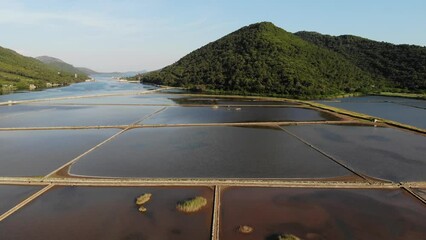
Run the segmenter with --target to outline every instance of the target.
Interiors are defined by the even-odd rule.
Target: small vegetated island
[[[147,208],[143,205],[145,205],[145,203],[149,202],[152,196],[152,194],[150,193],[146,193],[144,194],[143,194],[138,197],[137,197],[135,202],[138,207],[138,211],[143,213],[147,211]]]
[[[179,202],[176,206],[177,210],[181,212],[188,213],[194,213],[199,211],[204,207],[207,205],[207,199],[201,196],[199,196]]]
[[[350,35],[335,37],[312,32],[299,32],[294,34],[286,31],[268,22],[261,22],[244,27],[188,54],[175,63],[157,71],[146,73],[135,77],[145,83],[184,87],[194,90],[215,93],[245,94],[279,96],[302,98],[319,98],[357,93],[399,92],[426,93],[426,47],[410,45],[397,45],[375,41]]]

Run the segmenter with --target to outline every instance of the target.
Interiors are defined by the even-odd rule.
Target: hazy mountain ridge
[[[77,74],[84,75],[87,77],[85,72],[79,69],[68,63],[67,63],[60,59],[48,56],[38,56],[40,57],[36,57],[36,59],[53,68],[59,71],[67,72],[73,74]]]
[[[75,68],[79,70],[79,71],[84,73],[88,75],[96,74],[100,73],[89,68],[83,67],[77,67]]]

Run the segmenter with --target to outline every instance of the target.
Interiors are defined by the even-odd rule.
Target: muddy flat
[[[426,209],[422,203],[407,193],[400,190],[365,190],[343,189],[297,189],[275,188],[255,188],[231,187],[222,192],[220,238],[226,240],[273,239],[278,234],[291,234],[302,239],[391,239],[412,240],[423,239],[426,235]],[[242,234],[237,229],[243,225],[251,226],[254,231],[250,234]]]
[[[126,239],[170,239],[183,240],[190,239],[209,240],[211,235],[212,205],[213,190],[207,187],[66,187],[56,187],[0,223],[0,232],[3,239],[23,240],[28,239],[52,240],[61,239],[65,240],[86,239],[103,239],[107,240]],[[176,211],[176,203],[195,196],[204,196],[208,202],[207,206],[195,213],[187,214]],[[144,205],[148,210],[144,213],[139,212],[134,200],[143,193],[152,193],[151,200]]]

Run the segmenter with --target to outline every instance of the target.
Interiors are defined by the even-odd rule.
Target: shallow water
[[[300,104],[290,102],[282,101],[265,101],[257,99],[247,98],[224,98],[213,96],[209,97],[183,97],[174,99],[175,102],[179,104],[197,104],[220,105],[273,105],[298,105]]]
[[[422,189],[418,188],[420,189],[413,189],[416,194],[417,194],[425,200],[426,200],[426,189]]]
[[[426,209],[422,203],[402,190],[322,189],[256,188],[230,187],[225,189],[221,195],[221,208],[220,239],[233,240],[278,239],[271,237],[277,234],[292,234],[302,239],[390,239],[413,240],[422,239],[426,234]],[[240,225],[249,225],[255,229],[251,234],[241,234],[237,230]]]
[[[123,96],[94,97],[86,98],[65,99],[61,100],[56,100],[52,103],[61,104],[129,104],[172,104],[177,105],[192,104],[198,105],[202,104],[209,105],[269,105],[299,105],[294,103],[279,101],[269,101],[249,100],[245,100],[226,98],[218,98],[210,97],[212,98],[202,97],[188,97],[176,94],[154,93],[149,94],[146,94]],[[45,103],[50,103],[48,102],[42,102]]]
[[[176,104],[175,99],[179,98],[179,96],[167,94],[161,94],[151,93],[149,94],[136,95],[122,96],[98,97],[87,98],[69,99],[60,100],[56,100],[51,104]],[[42,102],[47,104],[50,102]]]
[[[362,126],[322,125],[306,125],[304,126],[284,126],[285,129],[298,136],[353,168],[357,171],[370,176],[389,180],[397,182],[404,181],[426,181],[426,137],[421,135],[390,128]]]
[[[212,189],[205,187],[55,187],[8,218],[0,223],[0,232],[2,240],[23,240],[29,239],[52,240],[61,239],[65,240],[86,239],[102,239],[106,240],[127,239],[168,239],[185,240],[190,239],[207,240],[211,237],[212,205],[213,193]],[[197,196],[202,196],[207,199],[208,205],[198,212],[191,214],[184,214],[176,210],[176,203]],[[148,210],[144,213],[140,213],[135,203],[135,198],[145,193],[152,193],[151,200],[144,205]]]
[[[153,128],[133,129],[124,133],[82,158],[72,166],[71,173],[80,175],[167,178],[310,178],[324,178],[349,175],[349,172],[322,155],[281,130],[264,128],[218,127],[186,127],[184,128]]]
[[[357,97],[336,99],[336,101],[317,101],[321,103],[332,106],[366,114],[377,117],[391,120],[417,127],[426,129],[426,100],[391,97],[371,96],[366,97]]]
[[[120,130],[114,129],[105,129],[101,130],[60,130],[38,131],[0,131],[0,150],[1,154],[0,161],[0,176],[43,176],[47,174],[76,157],[118,132]]]
[[[330,114],[310,109],[287,107],[221,107],[217,108],[209,107],[168,107],[166,110],[144,121],[145,124],[163,124],[208,123],[221,123],[244,122],[266,122],[289,121],[315,121],[338,120],[338,118]]]
[[[125,83],[114,80],[110,77],[106,77],[101,75],[92,75],[97,80],[94,82],[85,82],[77,83],[64,87],[46,89],[41,91],[25,92],[21,92],[10,94],[0,95],[0,102],[27,100],[62,97],[77,96],[85,95],[104,94],[119,93],[131,91],[137,91],[139,92],[154,88],[151,86],[147,86],[142,84],[132,83]]]
[[[21,127],[48,127],[71,126],[94,126],[117,125],[127,125],[133,123],[154,112],[160,109],[160,107],[138,106],[66,106],[60,105],[56,106],[52,105],[15,105],[11,106],[4,106],[0,107],[0,111],[4,112],[0,118],[0,128]]]
[[[5,185],[0,185],[0,215],[1,215],[30,196],[37,191],[41,189],[41,187],[37,186],[27,186]]]

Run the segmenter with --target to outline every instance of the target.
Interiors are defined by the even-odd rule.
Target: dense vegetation
[[[356,92],[368,92],[383,88],[387,83],[384,78],[373,78],[371,74],[361,69],[340,54],[308,42],[295,35],[275,26],[271,23],[264,22],[251,25],[238,30],[187,55],[175,63],[160,70],[139,76],[143,82],[176,86],[182,86],[205,91],[225,92],[243,94],[277,95],[310,98]]]
[[[299,33],[295,35],[275,26],[271,23],[263,22],[245,27],[190,53],[175,63],[160,70],[137,76],[142,82],[166,85],[187,87],[192,89],[220,93],[227,93],[287,96],[303,98],[318,98],[326,96],[359,93],[373,93],[381,91],[391,91],[395,88],[423,89],[425,78],[421,73],[425,69],[424,58],[424,48],[411,46],[399,46],[400,53],[412,62],[419,61],[415,67],[410,67],[404,62],[398,65],[402,68],[393,71],[389,70],[389,74],[378,74],[379,65],[387,69],[395,69],[397,65],[382,61],[379,53],[375,54],[363,53],[369,56],[368,61],[353,54],[347,54],[343,51],[338,51],[312,40],[308,39],[307,34]],[[402,72],[403,67],[416,70]],[[376,68],[369,66],[376,61]],[[403,59],[402,55],[395,59]],[[404,48],[410,49],[405,53]]]
[[[85,80],[88,77],[85,75],[81,75],[76,78],[74,77],[74,73],[62,72],[58,75],[58,69],[47,65],[36,59],[23,56],[9,49],[0,47],[0,94],[16,90],[24,89],[28,90],[31,84],[32,85],[38,88],[44,88],[49,86],[62,85],[66,85],[71,83]]]
[[[315,32],[299,32],[294,34],[306,40],[319,46],[324,47],[342,55],[360,68],[371,73],[376,77],[380,77],[385,78],[393,82],[395,87],[416,92],[426,92],[426,47],[422,47],[413,45],[397,45],[389,43],[373,41],[368,39],[350,35],[336,36],[323,35]]]
[[[207,205],[207,199],[201,196],[197,196],[197,197],[189,199],[179,202],[176,206],[177,210],[181,212],[188,213],[193,213],[199,211],[204,207]]]

